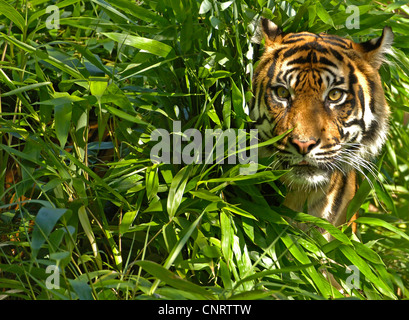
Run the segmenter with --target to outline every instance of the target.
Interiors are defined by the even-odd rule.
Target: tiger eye
[[[281,98],[286,99],[288,98],[290,94],[288,90],[284,87],[280,86],[276,88],[276,92],[277,96]]]
[[[338,89],[332,89],[328,94],[328,99],[332,101],[336,101],[340,99],[343,95],[343,91],[342,91]]]

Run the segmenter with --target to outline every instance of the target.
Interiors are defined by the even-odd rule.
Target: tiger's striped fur
[[[326,219],[336,226],[345,223],[347,207],[356,192],[357,185],[356,176],[363,168],[372,169],[369,160],[378,154],[387,137],[389,108],[386,102],[378,70],[384,61],[384,55],[390,50],[393,39],[393,32],[387,26],[383,31],[382,36],[364,43],[356,43],[348,39],[328,34],[296,33],[283,33],[273,22],[262,18],[261,25],[265,41],[265,48],[255,72],[253,83],[254,97],[250,113],[262,140],[266,140],[294,129],[275,145],[263,150],[263,156],[277,155],[276,165],[281,168],[292,169],[282,178],[290,191],[283,204],[294,210],[301,212],[307,203],[308,213]]]

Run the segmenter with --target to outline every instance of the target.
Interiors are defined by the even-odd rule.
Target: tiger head
[[[283,33],[273,22],[262,18],[261,25],[265,41],[264,52],[255,71],[253,83],[254,97],[250,115],[263,141],[292,130],[287,136],[267,149],[267,156],[277,155],[277,161],[281,168],[291,169],[285,179],[288,185],[315,188],[327,184],[335,171],[346,173],[353,169],[360,171],[369,165],[368,160],[378,154],[387,136],[389,108],[386,102],[378,70],[383,62],[385,54],[390,51],[394,35],[389,27],[384,28],[382,36],[363,43],[356,43],[348,39],[328,34],[298,33]]]

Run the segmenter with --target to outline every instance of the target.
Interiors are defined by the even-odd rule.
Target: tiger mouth
[[[315,176],[327,176],[333,173],[334,168],[326,163],[313,163],[307,160],[303,160],[295,163],[293,163],[286,161],[282,163],[283,168],[290,170],[291,174],[299,179],[311,178]]]
[[[296,163],[296,166],[309,166],[310,164],[308,161],[304,160],[300,161],[297,165]]]
[[[290,170],[283,178],[284,183],[290,188],[296,188],[300,187],[307,188],[316,188],[320,186],[326,185],[329,181],[332,173],[328,168],[321,168],[317,166],[309,164],[295,164],[288,167]]]

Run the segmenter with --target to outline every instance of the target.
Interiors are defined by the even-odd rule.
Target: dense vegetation
[[[405,112],[409,112],[409,7],[405,1],[340,1],[194,0],[158,0],[154,1],[106,0],[20,1],[0,0],[0,299],[323,299],[344,297],[322,274],[326,269],[344,288],[344,294],[359,299],[405,299],[409,297],[409,124]],[[328,32],[361,41],[379,36],[384,25],[391,26],[395,34],[394,49],[381,73],[387,98],[392,110],[390,138],[376,164],[380,174],[368,167],[360,189],[351,206],[350,214],[359,209],[358,234],[353,234],[350,227],[335,229],[324,221],[285,209],[281,204],[286,191],[278,180],[284,172],[269,169],[272,160],[260,161],[257,174],[240,175],[241,164],[194,163],[189,165],[152,162],[150,155],[155,142],[150,139],[155,129],[166,129],[175,140],[187,129],[248,129],[250,121],[247,114],[251,93],[251,79],[261,48],[251,42],[257,18],[261,15],[271,19],[286,31]],[[328,230],[335,239],[329,243],[313,228],[306,234],[288,224],[286,217]],[[358,28],[347,28],[346,22],[357,9]],[[176,120],[181,122],[181,130],[172,129]]]

